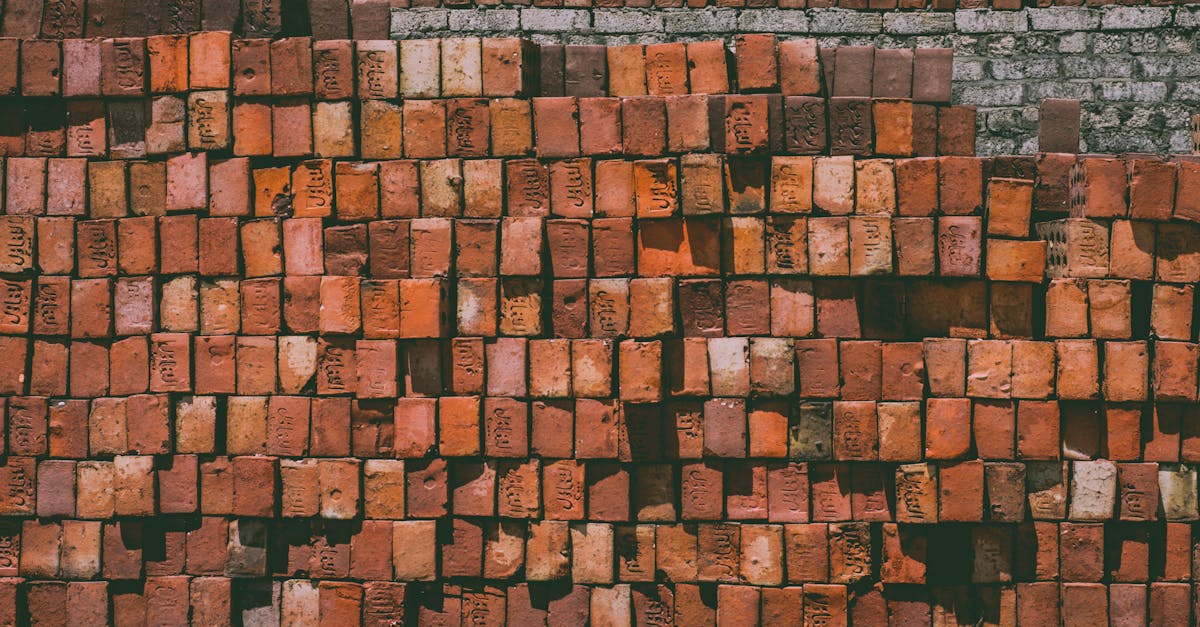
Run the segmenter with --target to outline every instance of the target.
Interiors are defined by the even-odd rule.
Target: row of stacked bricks
[[[617,46],[533,44],[519,39],[391,40],[234,39],[228,31],[190,35],[65,41],[0,39],[0,94],[0,153],[11,156],[134,159],[199,150],[224,156],[358,158],[376,160],[536,156],[543,158],[661,156],[701,151],[760,157],[734,172],[753,170],[770,154],[889,156],[972,155],[974,147],[975,109],[949,106],[951,57],[949,49],[888,49],[848,46],[820,50],[813,39],[777,42],[772,34],[741,36],[731,58],[722,41]],[[434,170],[460,170],[456,161],[428,166]],[[739,124],[725,125],[729,116],[738,116]],[[470,167],[499,168],[498,162]]]
[[[950,51],[818,47],[814,41],[743,35],[729,55],[723,42],[629,46],[540,46],[513,39],[342,41],[236,39],[224,31],[184,37],[0,41],[5,114],[0,254],[0,453],[0,624],[806,624],[1188,624],[1200,593],[1200,559],[1191,541],[1200,513],[1200,381],[1194,284],[1200,280],[1200,159],[1078,155],[1078,102],[1046,102],[1039,156],[973,157],[974,109],[950,104]]]
[[[0,10],[0,35],[16,37],[40,37],[49,39],[133,36],[235,29],[248,36],[273,37],[282,34],[311,34],[322,39],[356,38],[387,38],[392,9],[432,7],[461,8],[656,8],[743,8],[820,9],[833,7],[861,11],[948,11],[967,9],[1019,10],[1025,7],[1135,5],[1166,6],[1191,3],[1195,0],[8,0]]]

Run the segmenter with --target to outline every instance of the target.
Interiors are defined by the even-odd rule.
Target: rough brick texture
[[[751,31],[800,16],[827,30],[875,19],[882,29],[1036,27],[1040,11],[964,12],[772,11],[488,10],[481,36],[391,39],[372,30],[390,15],[384,2],[309,1],[312,25],[344,38],[300,35],[295,3],[249,2],[86,3],[86,25],[69,4],[8,0],[0,49],[0,591],[0,625],[1017,625],[1194,624],[1200,586],[1192,533],[1200,516],[1200,364],[1195,287],[1200,280],[1200,156],[1086,153],[1096,126],[1086,98],[1037,98],[1037,154],[979,156],[1003,91],[957,88],[951,47],[870,45],[884,34],[846,40],[738,31],[729,41],[688,33],[666,43],[629,43],[702,15]],[[1062,20],[1100,20],[1083,27],[1158,34],[1183,8],[1054,10]],[[983,33],[987,69],[1031,95],[1051,84],[1037,64],[1006,65],[1000,42]],[[504,14],[551,35],[544,44],[496,34]],[[452,12],[399,10],[396,19],[450,32]],[[241,15],[242,37],[221,16]],[[564,20],[580,32],[548,33]]]
[[[1044,97],[1081,99],[1084,113],[1083,149],[1087,152],[1185,152],[1191,150],[1190,115],[1200,108],[1200,54],[1195,45],[1200,8],[1111,6],[1091,8],[1076,7],[1028,8],[1017,11],[991,10],[960,10],[953,12],[869,12],[832,9],[789,10],[744,8],[670,9],[552,9],[548,8],[420,9],[393,12],[391,34],[398,38],[501,33],[518,34],[545,42],[614,44],[728,38],[740,32],[774,32],[782,38],[815,36],[823,47],[842,44],[885,47],[940,46],[955,49],[954,102],[978,106],[980,113],[976,148],[980,154],[1037,153],[1038,104]]]

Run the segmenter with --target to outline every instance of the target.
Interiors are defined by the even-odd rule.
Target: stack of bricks
[[[1078,155],[1078,103],[1050,102],[1044,144],[1062,152],[990,158],[973,157],[974,109],[951,105],[948,50],[821,49],[815,41],[744,35],[734,41],[640,46],[541,46],[514,39],[379,40],[247,39],[211,30],[183,37],[0,41],[4,193],[0,222],[0,426],[0,624],[806,624],[1188,624],[1200,589],[1200,556],[1193,560],[1200,451],[1194,285],[1200,277],[1200,158]]]
[[[684,153],[898,156],[972,155],[976,113],[971,106],[949,106],[951,57],[949,49],[877,49],[867,46],[844,46],[821,51],[812,39],[779,42],[769,35],[739,36],[737,57],[729,61],[724,41],[646,45],[535,45],[519,39],[391,40],[236,39],[227,31],[139,38],[36,40],[0,39],[0,93],[14,96],[0,100],[0,153],[6,156],[135,159],[192,153],[188,168],[204,170],[208,152],[237,157],[404,159],[455,159],[431,167],[439,173],[459,169],[462,158],[534,156],[549,159],[626,156],[671,157]],[[163,182],[144,184],[142,177],[162,178],[161,167],[129,165],[133,189],[163,187]],[[84,160],[51,175],[71,189],[82,185]],[[243,162],[209,174],[224,177],[250,166]],[[48,166],[40,162],[19,166],[30,177]],[[727,131],[725,118],[737,115],[743,123]],[[829,96],[822,96],[822,83],[831,85]]]
[[[456,9],[531,8],[631,8],[666,9],[735,8],[824,9],[828,8],[880,12],[896,11],[1017,10],[1027,7],[1167,6],[1192,4],[1195,0],[8,0],[0,10],[0,33],[7,37],[42,37],[46,38],[143,36],[164,33],[186,33],[202,30],[230,30],[236,27],[246,36],[265,37],[306,32],[323,39],[387,37],[390,13],[393,9],[439,7]]]

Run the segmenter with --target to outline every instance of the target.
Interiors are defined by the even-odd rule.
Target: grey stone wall
[[[1142,7],[1110,6],[1101,8],[1064,7],[1015,11],[965,10],[954,12],[871,12],[830,9],[794,10],[768,9],[563,9],[535,8],[453,9],[401,9],[393,11],[391,29],[394,38],[412,38],[475,35],[528,37],[541,42],[626,44],[730,38],[740,32],[774,32],[782,38],[816,37],[822,45],[871,44],[880,47],[938,46],[955,48],[954,103],[978,106],[977,150],[981,154],[1036,153],[1037,105],[1045,97],[1079,98],[1083,104],[1083,151],[1108,153],[1131,152],[1177,153],[1190,151],[1190,115],[1200,111],[1200,57],[1196,42],[1200,21],[1200,7]]]

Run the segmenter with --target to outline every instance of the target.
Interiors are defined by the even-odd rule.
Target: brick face
[[[391,35],[401,38],[453,36],[464,32],[528,36],[540,42],[605,43],[687,41],[759,32],[775,33],[782,39],[817,37],[822,45],[874,45],[887,48],[937,45],[955,49],[954,100],[980,107],[976,151],[984,155],[1037,153],[1038,105],[1044,97],[1081,99],[1084,112],[1082,152],[1184,152],[1191,149],[1189,113],[1199,104],[1192,66],[1196,53],[1192,40],[1197,23],[1194,11],[1185,6],[1024,8],[1015,12],[994,4],[990,11],[973,6],[949,13],[794,10],[753,8],[665,9],[450,8],[396,12]]]
[[[271,1],[183,0],[164,8],[95,2],[8,2],[0,13],[0,110],[0,440],[0,624],[451,624],[865,624],[969,621],[1187,624],[1196,606],[1190,530],[1199,517],[1197,415],[1200,366],[1193,286],[1200,278],[1194,156],[1147,154],[1187,150],[1192,11],[1184,6],[1023,7],[1007,2],[917,2],[645,3],[473,7],[470,3],[309,1],[310,37],[291,7]]]

